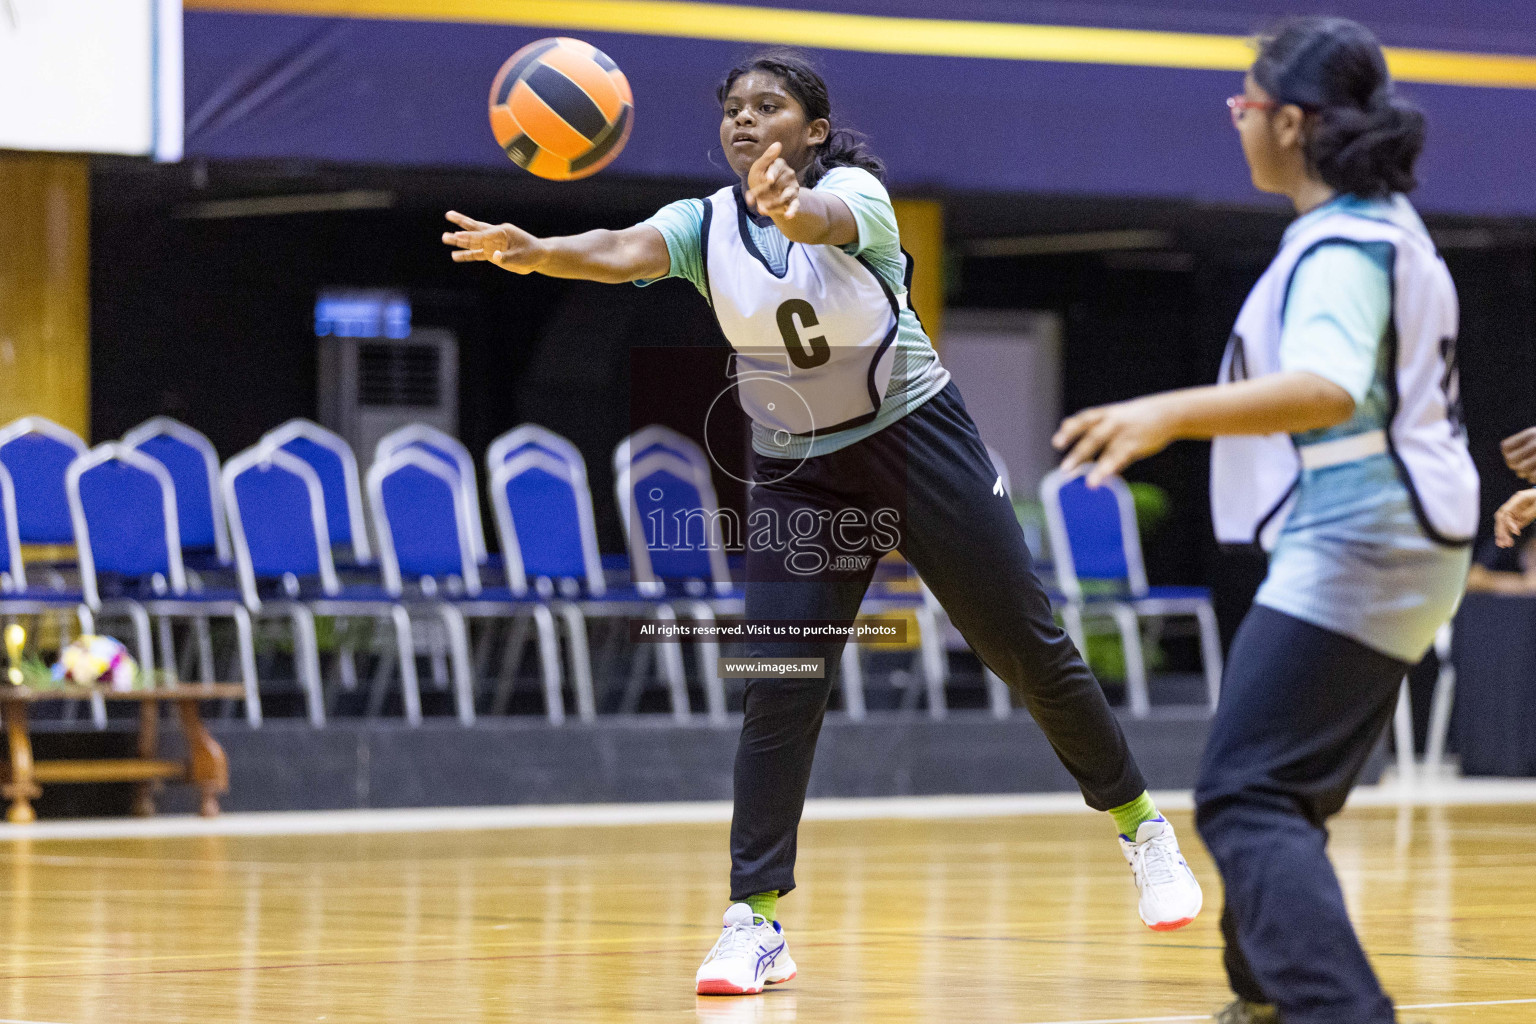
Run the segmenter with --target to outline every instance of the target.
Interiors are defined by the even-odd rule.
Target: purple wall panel
[[[941,9],[930,0],[749,0],[754,5],[886,16],[1108,27],[1238,35],[1254,33],[1289,15],[1310,14],[1350,17],[1368,25],[1386,45],[1491,52],[1536,54],[1536,7],[1527,0],[1470,0],[1457,4],[1436,0],[1319,0],[1299,4],[1292,0],[1163,0],[1159,2],[1061,2],[1057,0],[946,0]]]
[[[865,130],[890,165],[895,188],[1174,197],[1223,202],[1256,200],[1222,101],[1242,86],[1235,73],[820,51],[840,119]],[[486,99],[491,77],[508,54],[547,31],[509,27],[189,12],[186,16],[187,154],[214,159],[296,158],[353,163],[494,168],[521,175],[496,146],[487,123]],[[1403,88],[1429,113],[1431,134],[1418,201],[1428,211],[1536,215],[1536,91],[1412,85]],[[626,150],[605,174],[698,178],[703,188],[727,175],[717,148],[713,87],[724,69],[753,48],[744,44],[583,32],[623,67],[636,93],[636,127]],[[972,17],[997,8],[1057,9],[1079,5],[1000,4],[994,0],[966,0]],[[1264,3],[1226,4],[1228,16],[1250,18]],[[866,0],[843,0],[842,9],[863,10]]]

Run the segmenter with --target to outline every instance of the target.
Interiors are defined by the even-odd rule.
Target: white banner
[[[182,122],[181,0],[0,0],[0,148],[145,155],[174,160],[181,156]]]

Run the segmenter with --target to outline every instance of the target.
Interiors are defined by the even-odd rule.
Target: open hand
[[[462,230],[444,232],[441,239],[447,245],[456,247],[451,256],[455,262],[488,261],[503,269],[520,274],[528,274],[538,269],[545,255],[540,239],[511,224],[493,225],[479,221],[454,211],[447,211],[446,218]]]
[[[1068,451],[1060,467],[1066,473],[1090,463],[1095,464],[1087,476],[1088,487],[1097,487],[1135,462],[1161,451],[1175,438],[1170,418],[1159,395],[1085,410],[1065,419],[1052,439],[1052,445],[1059,451]]]
[[[1536,488],[1518,491],[1498,509],[1494,518],[1496,544],[1502,548],[1511,548],[1524,528],[1536,520]]]
[[[754,162],[749,170],[745,200],[750,208],[763,215],[791,220],[799,210],[800,183],[797,174],[781,157],[782,145],[774,141]]]
[[[1504,439],[1500,445],[1507,466],[1520,477],[1529,482],[1536,482],[1536,427],[1530,427]]]

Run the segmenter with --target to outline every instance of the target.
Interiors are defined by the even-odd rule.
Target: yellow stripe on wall
[[[944,237],[942,204],[936,201],[919,199],[896,199],[893,203],[901,242],[913,261],[914,272],[909,294],[910,303],[936,350],[941,346],[945,298],[944,283]]]
[[[183,0],[188,10],[492,24],[665,36],[898,54],[1239,71],[1250,66],[1253,54],[1248,38],[1223,35],[878,16],[672,0]],[[1389,64],[1395,77],[1407,82],[1536,90],[1536,57],[1435,50],[1386,48]]]

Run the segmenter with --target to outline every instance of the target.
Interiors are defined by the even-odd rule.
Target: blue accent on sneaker
[[[760,954],[757,963],[756,969],[758,977],[762,975],[767,967],[771,967],[776,961],[779,955],[786,947],[787,943],[781,943],[772,950],[766,950]]]

